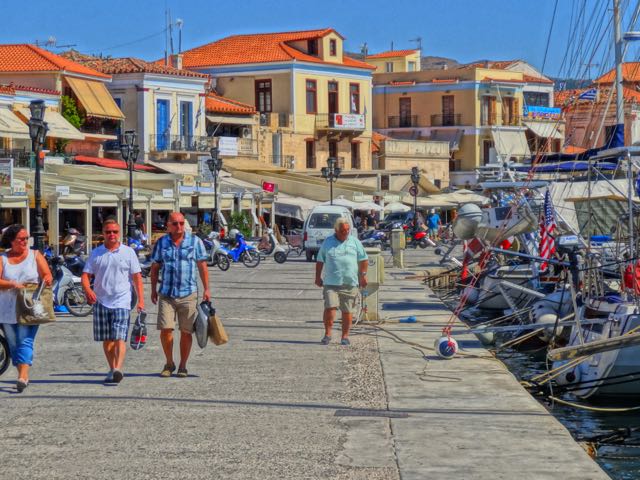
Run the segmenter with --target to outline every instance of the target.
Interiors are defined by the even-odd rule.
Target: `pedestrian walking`
[[[431,209],[430,214],[428,218],[428,229],[430,238],[434,240],[438,237],[439,228],[442,224],[440,216],[436,213],[435,209]]]
[[[120,383],[124,376],[123,369],[126,351],[126,343],[129,329],[131,309],[131,283],[135,289],[138,298],[137,307],[138,312],[144,311],[144,298],[140,265],[135,250],[120,242],[120,226],[115,219],[107,219],[103,225],[104,243],[92,251],[83,271],[81,279],[88,303],[95,304],[93,316],[94,341],[102,342],[105,356],[109,367],[109,372],[105,379],[105,383]],[[95,279],[91,288],[91,277]]]
[[[0,323],[9,346],[12,363],[17,369],[18,377],[16,384],[16,389],[20,394],[29,384],[29,370],[33,362],[35,339],[39,325],[22,325],[17,323],[16,306],[16,301],[18,290],[25,287],[26,283],[39,283],[42,279],[48,287],[52,282],[52,275],[45,258],[39,251],[28,249],[29,235],[25,227],[19,224],[13,224],[4,230],[0,244],[6,251],[1,257],[0,268]]]
[[[361,242],[354,236],[350,234],[350,225],[347,219],[340,216],[336,221],[334,227],[335,233],[327,238],[323,243],[317,255],[315,282],[317,286],[323,288],[324,308],[323,320],[325,329],[325,334],[321,341],[322,345],[328,345],[331,340],[332,330],[338,307],[342,314],[342,330],[341,345],[350,345],[349,334],[359,289],[364,289],[367,285],[366,277],[368,266],[368,258]]]
[[[180,331],[180,361],[177,373],[177,377],[188,377],[187,363],[191,349],[194,324],[197,314],[197,285],[196,270],[198,271],[203,285],[202,301],[210,301],[208,272],[206,262],[207,256],[205,248],[200,238],[185,231],[185,218],[180,212],[173,212],[169,215],[167,226],[168,233],[157,241],[152,252],[151,281],[151,299],[154,304],[158,304],[158,317],[157,324],[166,361],[160,375],[164,377],[170,377],[176,368],[173,358],[173,335],[177,316],[178,327]]]

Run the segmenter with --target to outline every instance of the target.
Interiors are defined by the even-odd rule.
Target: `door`
[[[455,125],[455,118],[454,99],[454,95],[443,95],[442,98],[442,115],[443,119],[442,124],[444,126],[451,126]]]
[[[399,127],[401,128],[412,127],[411,120],[411,97],[399,98]]]
[[[169,126],[169,100],[157,100],[156,105],[156,147],[158,151],[163,151],[167,149],[169,144],[169,133],[170,135]]]
[[[181,134],[180,142],[183,149],[188,150],[188,146],[192,145],[193,135],[193,106],[191,102],[181,101],[180,104],[180,136]]]
[[[336,158],[337,161],[337,158],[338,150],[336,141],[328,141],[329,158]]]
[[[334,126],[334,115],[339,113],[338,102],[338,82],[328,82],[328,104],[329,122],[329,126]]]
[[[483,163],[486,164],[490,163],[491,160],[490,155],[490,149],[494,147],[494,142],[491,140],[484,140],[483,143]]]
[[[352,143],[351,144],[351,168],[354,169],[360,169],[360,165],[359,144],[354,142]]]

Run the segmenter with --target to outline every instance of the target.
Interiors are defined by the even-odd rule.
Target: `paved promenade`
[[[213,295],[232,340],[224,347],[194,348],[187,379],[157,377],[164,361],[155,330],[145,348],[139,352],[128,350],[124,380],[119,386],[103,386],[101,382],[106,372],[101,346],[92,341],[90,319],[66,318],[40,330],[31,385],[22,395],[14,393],[15,369],[0,377],[0,452],[1,478],[14,479],[120,478],[125,479],[481,479],[604,479],[608,478],[572,439],[567,431],[519,386],[514,377],[470,336],[457,336],[467,356],[444,362],[425,349],[424,354],[392,339],[386,332],[364,327],[352,335],[352,347],[320,346],[322,304],[320,290],[313,286],[313,264],[296,259],[279,266],[268,259],[255,270],[235,265],[226,273],[211,269]],[[388,271],[381,297],[386,328],[405,339],[431,347],[449,315],[437,298],[407,275],[424,270],[425,252],[408,252],[408,260],[415,268]],[[395,323],[407,315],[415,315],[420,323],[407,325]],[[155,321],[155,308],[147,299],[150,322]]]

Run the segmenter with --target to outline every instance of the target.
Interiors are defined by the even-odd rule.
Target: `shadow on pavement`
[[[243,341],[248,342],[271,343],[276,343],[297,344],[320,345],[319,341],[314,341],[292,340],[278,340],[258,339],[246,339]]]

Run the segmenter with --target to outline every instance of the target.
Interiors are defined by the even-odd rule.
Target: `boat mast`
[[[616,123],[613,138],[609,140],[610,144],[610,148],[620,147],[624,147],[624,108],[623,85],[622,62],[623,64],[623,42],[621,32],[621,24],[619,4],[619,0],[613,0],[614,26],[614,38],[615,52],[616,74],[615,80],[616,96]]]

